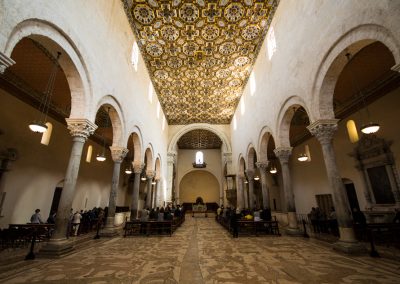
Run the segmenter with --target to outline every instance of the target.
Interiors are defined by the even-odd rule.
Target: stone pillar
[[[131,221],[138,218],[139,197],[139,195],[141,174],[144,167],[144,164],[138,163],[133,162],[134,182],[133,193],[131,203],[131,214],[130,219]]]
[[[280,162],[282,170],[283,186],[286,202],[286,207],[288,219],[289,224],[287,230],[286,230],[288,234],[300,234],[297,222],[296,210],[295,205],[294,195],[292,187],[291,180],[289,165],[289,158],[292,151],[292,147],[279,147],[274,150],[275,155],[276,155]]]
[[[267,209],[270,209],[270,197],[267,185],[267,171],[269,162],[267,161],[263,161],[265,162],[257,162],[256,164],[257,168],[259,168],[261,179],[262,194],[263,202],[263,207]]]
[[[174,188],[173,184],[174,180],[174,165],[176,162],[176,156],[177,156],[176,152],[168,152],[167,155],[167,194],[166,199],[168,199],[164,201],[170,201],[172,198],[172,191]],[[176,204],[178,204],[178,201],[175,200]]]
[[[110,148],[113,161],[114,161],[113,173],[110,193],[108,209],[108,214],[105,227],[101,234],[102,236],[111,237],[117,235],[117,232],[114,227],[114,223],[116,206],[116,200],[119,181],[121,164],[129,150],[123,147],[119,147],[111,146]]]
[[[97,127],[94,123],[86,119],[71,119],[67,118],[66,120],[73,142],[70,157],[65,176],[64,184],[56,217],[56,222],[55,229],[50,240],[46,246],[41,249],[40,254],[47,256],[58,256],[68,252],[74,248],[71,242],[67,241],[67,234],[70,218],[70,211],[75,193],[75,188],[79,170],[83,146],[88,137],[94,132]]]
[[[254,208],[255,206],[254,186],[254,170],[252,169],[247,169],[246,172],[248,179],[248,197],[249,195],[248,202],[248,207],[250,210]]]
[[[155,172],[152,170],[148,170],[146,171],[147,183],[147,188],[146,203],[146,207],[150,209],[151,209],[152,205],[152,188],[153,190],[152,182],[155,175]]]
[[[313,136],[314,135],[321,145],[328,178],[333,194],[333,198],[338,224],[339,225],[340,239],[334,246],[334,248],[348,253],[357,252],[361,250],[365,250],[357,241],[354,234],[352,218],[346,195],[346,191],[337,167],[333,144],[333,136],[337,128],[338,119],[331,119],[327,120],[317,120],[307,127]]]
[[[153,200],[152,204],[153,202],[152,208],[156,208],[158,206],[157,204],[158,200],[159,188],[160,180],[161,179],[157,178],[155,180],[156,183],[154,187],[154,195]]]
[[[15,64],[15,61],[11,58],[4,54],[5,53],[0,52],[0,73],[3,74],[7,68]]]
[[[237,208],[241,209],[245,208],[244,199],[244,181],[245,177],[244,174],[240,173],[239,175],[238,173],[238,177],[237,181],[238,185],[237,190]]]

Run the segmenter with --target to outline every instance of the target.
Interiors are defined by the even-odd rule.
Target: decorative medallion
[[[152,80],[156,92],[169,124],[184,124],[200,122],[223,124],[229,124],[262,44],[279,1],[275,0],[264,1],[254,0],[233,1],[223,0],[176,0],[166,1],[144,0],[122,0],[140,49]]]

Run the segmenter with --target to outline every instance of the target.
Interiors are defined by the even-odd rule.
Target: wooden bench
[[[185,219],[183,216],[179,218],[175,218],[171,220],[166,220],[162,221],[154,220],[142,221],[138,220],[132,221],[125,221],[124,232],[125,230],[124,237],[130,235],[161,235],[168,234],[171,236],[174,231],[182,224]]]

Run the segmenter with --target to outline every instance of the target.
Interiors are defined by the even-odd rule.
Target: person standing
[[[74,227],[74,235],[77,236],[79,228],[81,222],[82,216],[79,212],[80,211],[76,211],[73,217],[73,220],[72,224]]]
[[[40,209],[36,209],[34,214],[32,215],[30,219],[30,223],[35,224],[40,224],[44,223],[41,217],[40,213]]]

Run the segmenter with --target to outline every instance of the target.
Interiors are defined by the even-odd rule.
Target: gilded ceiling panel
[[[201,129],[196,129],[186,133],[178,140],[177,144],[179,149],[220,149],[222,145],[222,141],[217,135],[210,131]]]
[[[255,0],[233,1],[221,0],[217,1],[189,0],[158,1],[150,0],[123,0],[125,9],[138,42],[139,46],[165,114],[169,124],[187,124],[201,122],[219,124],[226,124],[230,122],[259,51],[272,18],[278,4],[278,0]]]

